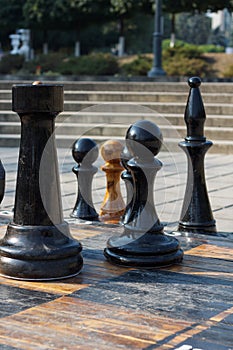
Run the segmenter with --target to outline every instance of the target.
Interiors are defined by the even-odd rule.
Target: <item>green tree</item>
[[[138,14],[144,15],[147,14],[151,14],[153,9],[153,1],[149,0],[110,0],[110,5],[109,10],[112,15],[113,20],[117,19],[118,25],[118,32],[120,37],[123,38],[128,30],[133,27],[135,28],[135,27],[139,25],[135,22],[135,18],[136,20]]]
[[[107,6],[109,0],[94,0],[96,1],[88,0],[26,0],[23,10],[24,16],[27,20],[29,27],[35,30],[43,30],[45,39],[47,41],[47,35],[49,30],[57,30],[74,31],[76,34],[76,40],[79,40],[79,32],[93,23],[102,23],[107,16],[106,4]]]
[[[211,19],[204,14],[200,13],[193,14],[189,13],[182,13],[177,15],[176,26],[177,38],[186,42],[191,43],[197,45],[207,44],[210,37],[211,29]]]
[[[171,47],[172,46],[173,46],[175,38],[175,25],[176,15],[179,13],[185,12],[194,13],[204,13],[208,11],[215,12],[216,12],[225,8],[229,9],[229,11],[233,11],[233,1],[231,0],[221,0],[223,1],[215,0],[196,0],[192,1],[188,0],[172,0],[174,1],[167,0],[163,0],[163,10],[171,14],[171,38],[173,38]]]
[[[1,36],[0,40],[5,44],[3,45],[9,45],[9,37],[8,39],[9,34],[15,33],[16,30],[25,26],[25,23],[23,15],[23,11],[22,9],[25,2],[24,0],[10,0],[6,1],[4,0],[0,0],[0,30]]]

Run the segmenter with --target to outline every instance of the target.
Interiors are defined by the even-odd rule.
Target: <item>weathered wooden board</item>
[[[109,237],[120,232],[121,228],[116,226],[71,224],[71,233],[83,243],[84,268],[77,277],[54,282],[25,282],[1,277],[0,310],[1,321],[0,326],[0,349],[7,350],[21,349],[25,350],[38,349],[61,349],[66,350],[85,349],[143,349],[147,350],[158,349],[177,349],[185,344],[202,350],[233,350],[233,241],[230,236],[225,238],[214,238],[210,236],[180,237],[181,244],[186,253],[182,264],[159,269],[142,269],[124,268],[108,264],[103,255],[103,250]],[[4,225],[1,229],[2,236],[5,231]]]

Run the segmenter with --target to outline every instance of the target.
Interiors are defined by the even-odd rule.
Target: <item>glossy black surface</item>
[[[17,85],[13,87],[13,110],[17,112],[21,120],[21,137],[18,166],[13,222],[8,225],[5,236],[0,242],[0,274],[13,278],[29,280],[40,280],[64,278],[78,273],[82,267],[81,244],[70,236],[68,224],[63,219],[58,168],[54,132],[55,117],[63,108],[63,85],[43,85]]]
[[[124,214],[123,215],[121,219],[121,223],[126,225],[129,221],[130,216],[134,201],[133,179],[130,168],[128,167],[127,162],[133,157],[126,146],[125,146],[121,154],[121,162],[123,166],[126,170],[122,172],[121,177],[121,179],[125,182],[126,190],[126,195],[127,199],[126,203],[127,203]]]
[[[128,129],[126,136],[126,145],[133,157],[127,163],[127,167],[131,172],[133,180],[133,202],[127,222],[124,226],[124,233],[120,236],[111,237],[108,241],[104,254],[109,261],[113,263],[128,266],[149,267],[153,267],[166,265],[182,261],[183,253],[176,238],[167,236],[163,233],[163,226],[160,222],[155,209],[153,193],[154,180],[157,172],[162,167],[162,163],[154,157],[159,151],[162,144],[162,135],[160,129],[150,121],[144,120],[137,122]]]
[[[207,151],[212,146],[212,142],[207,140],[204,135],[204,124],[206,117],[201,95],[199,89],[201,82],[200,78],[194,77],[189,79],[190,91],[185,112],[185,120],[187,128],[187,136],[184,141],[180,142],[179,146],[183,149],[186,154],[188,162],[188,167],[187,182],[181,215],[178,228],[178,231],[189,233],[190,232],[210,234],[216,234],[216,227],[209,199],[206,185],[204,165],[204,158]]]
[[[83,138],[78,140],[73,144],[72,153],[74,160],[79,164],[72,169],[77,178],[78,186],[78,191],[77,198],[71,217],[80,219],[84,220],[95,221],[99,221],[97,212],[95,210],[92,198],[92,185],[93,177],[98,170],[97,168],[91,164],[94,163],[98,157],[98,149],[97,144],[92,140],[87,138]]]
[[[5,170],[1,161],[0,159],[0,204],[2,201],[4,196],[5,190]]]

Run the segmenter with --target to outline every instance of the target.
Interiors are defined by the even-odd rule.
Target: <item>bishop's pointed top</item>
[[[188,79],[188,83],[191,88],[198,88],[201,84],[201,80],[200,78],[195,76],[196,77],[192,77]]]
[[[204,125],[206,118],[205,111],[199,87],[201,84],[201,79],[198,77],[192,77],[188,79],[188,83],[190,87],[190,90],[185,111],[185,115],[184,117],[187,128],[187,135],[185,139],[187,141],[205,141],[206,139],[204,136]]]

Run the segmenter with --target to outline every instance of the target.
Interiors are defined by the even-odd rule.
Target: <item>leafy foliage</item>
[[[195,46],[195,50],[197,50],[199,56],[200,53],[217,52],[224,52],[225,50],[223,46],[217,46],[212,44],[200,45],[194,45],[181,40],[176,40],[175,47],[171,50],[182,48],[180,47],[185,47],[188,51],[189,49],[193,50]],[[163,40],[162,45],[163,50],[170,49],[170,39],[165,39],[167,40]]]
[[[33,60],[24,63],[23,68],[26,72],[28,72],[32,74],[36,74],[35,73],[38,68],[41,72],[41,73],[52,72],[56,72],[59,70],[59,66],[61,62],[64,58],[64,55],[56,52],[57,53],[50,53],[45,55],[43,54],[39,55]]]
[[[188,0],[172,0],[174,1],[167,0],[163,0],[163,8],[165,12],[171,13],[192,12],[197,12],[201,13],[202,12],[204,13],[208,11],[215,12],[222,9],[227,8],[231,11],[233,10],[233,4],[232,0],[221,0],[223,1],[215,0],[196,0],[192,1]]]
[[[210,69],[204,57],[202,57],[202,50],[195,45],[185,44],[180,42],[178,47],[172,48],[168,47],[163,50],[163,67],[166,72],[167,76],[184,76],[197,75],[201,77],[205,77],[210,73]],[[136,59],[129,63],[122,65],[121,69],[121,73],[128,76],[132,75],[142,75],[146,76],[148,72],[152,66],[152,58],[148,56],[143,55],[136,58]]]
[[[78,57],[74,57],[66,60],[62,62],[59,68],[59,72],[62,74],[67,75],[71,74],[76,75],[113,75],[117,73],[119,69],[118,66],[117,59],[113,56],[109,54],[99,53],[94,53],[90,55],[85,55]]]
[[[223,73],[223,76],[226,78],[232,78],[233,76],[233,65],[231,65],[228,67],[227,68]]]
[[[167,74],[171,76],[184,76],[197,75],[201,77],[204,77],[208,75],[208,66],[205,60],[202,56],[202,51],[197,46],[193,45],[185,45],[187,46],[182,46],[174,48],[168,48],[163,51],[163,66]]]
[[[138,76],[146,76],[149,70],[151,69],[152,65],[152,58],[149,57],[144,55],[139,55],[136,59],[131,62],[123,64],[121,67],[121,74],[131,76],[129,75]]]
[[[10,55],[4,55],[1,60],[0,63],[0,74],[14,74],[18,72],[23,66],[24,62],[24,56],[20,55],[14,55],[8,54]]]

